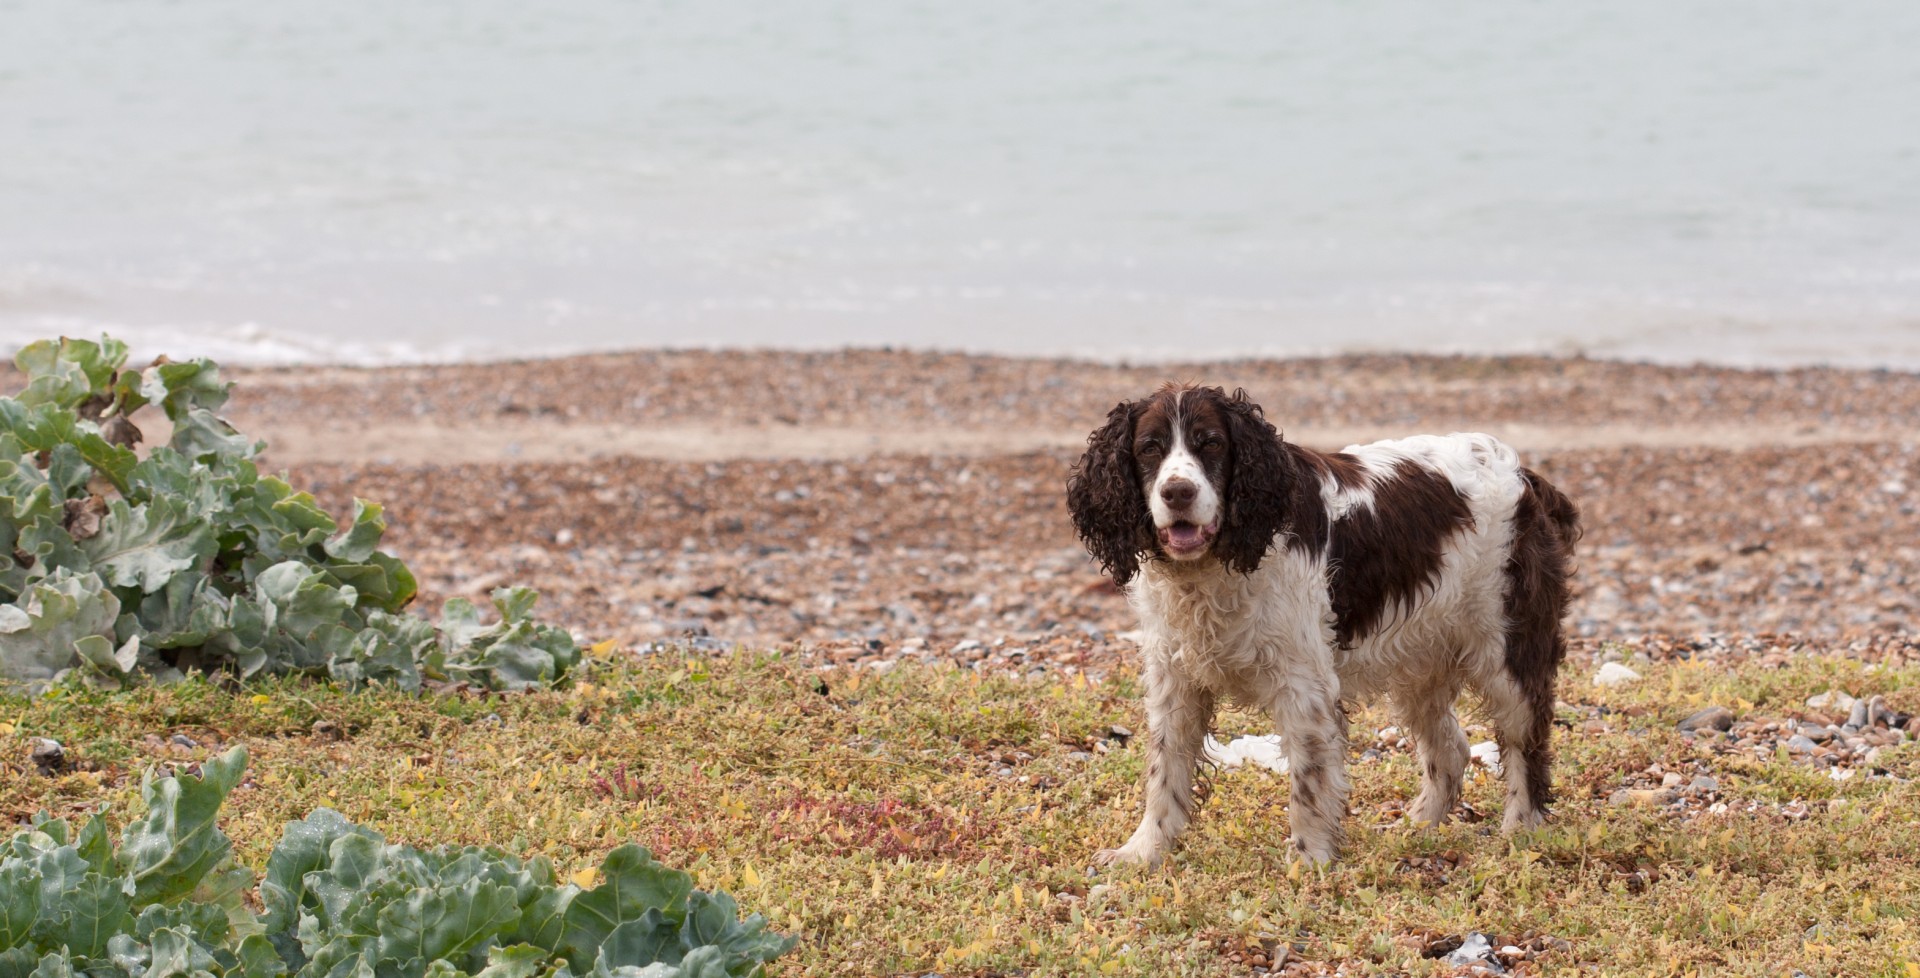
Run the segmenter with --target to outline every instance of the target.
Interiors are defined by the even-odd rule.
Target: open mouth
[[[1218,529],[1217,523],[1204,526],[1186,521],[1180,521],[1159,529],[1160,544],[1169,554],[1176,557],[1194,556],[1205,550],[1211,543]]]

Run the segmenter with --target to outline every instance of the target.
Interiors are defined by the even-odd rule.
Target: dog
[[[1452,710],[1464,687],[1477,692],[1496,730],[1506,785],[1504,831],[1540,824],[1552,797],[1550,740],[1556,675],[1566,650],[1562,624],[1580,515],[1573,501],[1520,462],[1512,449],[1484,433],[1422,436],[1320,452],[1285,441],[1243,390],[1168,384],[1144,399],[1118,404],[1090,437],[1067,482],[1068,505],[1078,537],[1128,597],[1142,624],[1148,761],[1144,818],[1125,845],[1096,854],[1097,863],[1156,865],[1193,817],[1195,776],[1217,702],[1228,700],[1273,717],[1290,767],[1291,857],[1325,864],[1339,854],[1346,811],[1346,706],[1385,692],[1400,726],[1416,743],[1422,786],[1407,812],[1415,823],[1441,823],[1457,804],[1470,755],[1468,741]]]

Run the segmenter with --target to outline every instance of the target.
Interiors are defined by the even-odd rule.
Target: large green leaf
[[[681,947],[689,952],[702,947],[713,946],[721,949],[731,957],[743,961],[769,962],[790,950],[798,940],[766,931],[766,919],[757,913],[741,921],[737,902],[728,893],[695,891],[688,897],[686,918],[679,937]]]
[[[79,664],[90,682],[111,689],[118,689],[123,681],[130,677],[139,660],[140,642],[138,635],[133,636],[117,649],[111,640],[104,636],[88,635],[77,640],[74,644]]]
[[[209,976],[216,963],[212,956],[195,940],[191,931],[173,928],[161,928],[151,934],[151,957],[149,966],[141,978],[192,978],[197,975]]]
[[[512,888],[475,879],[455,888],[416,888],[402,901],[390,905],[381,911],[378,947],[381,958],[397,962],[453,960],[478,949],[512,925],[519,915]]]
[[[612,850],[600,866],[602,884],[575,897],[566,911],[560,952],[583,971],[598,957],[600,947],[617,927],[630,921],[640,921],[650,909],[678,916],[684,911],[684,903],[693,886],[690,876],[658,864],[644,847],[628,844]]]
[[[202,777],[145,778],[141,790],[148,807],[147,815],[125,828],[120,852],[129,872],[128,886],[136,907],[186,896],[232,852],[232,841],[216,826],[216,815],[225,798],[240,782],[246,763],[246,748],[238,746],[202,764]]]
[[[188,361],[166,361],[157,363],[145,372],[146,383],[143,387],[150,399],[159,401],[169,418],[177,422],[181,413],[193,408],[200,408],[212,411],[224,407],[232,386],[221,380],[218,366],[210,359],[200,358]]]
[[[26,945],[38,919],[42,904],[41,878],[39,873],[23,860],[0,861],[0,952]]]
[[[72,842],[73,849],[92,871],[111,875],[115,870],[114,855],[104,812],[93,815]]]
[[[39,963],[40,955],[35,951],[27,947],[20,947],[0,952],[0,978],[29,978]]]
[[[680,943],[680,927],[657,909],[648,911],[638,919],[626,921],[613,929],[599,947],[594,966],[600,968],[640,967],[655,963],[678,964],[686,954]]]
[[[99,343],[63,337],[56,341],[39,341],[26,345],[15,355],[15,364],[30,379],[27,387],[17,395],[21,402],[30,405],[50,404],[70,409],[109,388],[119,367],[124,364],[129,350],[123,342],[105,337]]]
[[[273,943],[268,937],[254,933],[243,939],[235,950],[236,966],[227,972],[228,978],[279,978],[287,973],[288,967]]]
[[[138,463],[137,455],[126,447],[109,443],[103,436],[99,424],[80,418],[73,410],[54,404],[28,405],[11,398],[0,398],[0,429],[13,436],[21,448],[31,453],[52,452],[62,445],[70,446],[83,460],[109,478],[117,488],[124,490],[126,477]]]
[[[323,545],[328,556],[349,564],[365,563],[377,550],[379,542],[386,529],[383,506],[356,499],[354,513],[350,525]]]
[[[496,946],[489,951],[487,966],[475,974],[475,978],[532,978],[546,970],[549,964],[550,952],[547,948],[526,944],[515,944],[504,946]]]
[[[515,929],[503,938],[505,943],[532,945],[551,953],[559,949],[565,930],[565,915],[571,903],[581,891],[575,886],[567,884],[556,887],[540,887],[522,901],[519,920]]]
[[[50,679],[72,666],[79,655],[75,643],[94,635],[111,641],[120,607],[119,600],[94,573],[75,575],[62,568],[50,577],[33,585],[23,597],[12,604],[0,605],[0,678],[32,682]]]
[[[374,553],[364,563],[350,564],[330,559],[323,567],[337,586],[354,588],[362,607],[390,612],[399,611],[412,601],[418,590],[417,582],[405,564],[388,554]]]
[[[302,908],[308,906],[306,875],[328,868],[332,861],[331,849],[336,840],[349,836],[359,836],[378,846],[383,841],[376,832],[350,823],[335,810],[320,808],[304,820],[287,823],[280,840],[270,855],[260,887],[260,896],[266,912],[263,923],[269,932],[289,931],[297,922]]]
[[[87,872],[74,887],[60,896],[61,915],[54,926],[52,945],[69,949],[72,953],[85,957],[97,956],[104,951],[110,938],[131,929],[133,920],[121,879]]]
[[[438,653],[428,660],[430,671],[452,678],[463,678],[491,688],[518,690],[556,683],[579,662],[578,646],[566,631],[531,621],[530,614],[538,593],[526,588],[502,589],[493,592],[493,602],[502,619],[492,626],[481,626],[477,610],[463,598],[450,599],[445,606],[441,625],[442,639]]]
[[[29,978],[75,978],[77,973],[70,955],[74,952],[62,950],[45,954],[37,963]],[[77,974],[84,975],[83,971]]]
[[[79,544],[94,568],[113,586],[138,588],[143,594],[158,591],[177,575],[202,568],[215,551],[216,543],[212,526],[196,518],[186,505],[164,496],[135,508],[122,499],[113,500],[97,534]]]
[[[123,612],[116,633],[128,637],[140,636],[142,647],[154,649],[169,649],[198,646],[229,627],[230,600],[220,592],[213,578],[199,572],[185,572],[171,577],[161,590],[144,595],[137,610],[131,614]]]

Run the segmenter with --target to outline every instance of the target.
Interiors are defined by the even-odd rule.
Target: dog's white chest
[[[1264,708],[1276,687],[1286,683],[1286,664],[1324,655],[1331,611],[1323,578],[1315,578],[1311,563],[1277,551],[1252,574],[1238,574],[1217,566],[1198,572],[1188,568],[1149,568],[1136,582],[1130,596],[1148,632],[1145,655],[1164,656],[1173,670],[1192,684],[1253,708]]]

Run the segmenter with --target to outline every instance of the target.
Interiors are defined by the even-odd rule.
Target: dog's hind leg
[[[1503,830],[1508,832],[1537,825],[1545,819],[1551,796],[1551,734],[1557,673],[1567,649],[1561,623],[1570,595],[1568,580],[1573,546],[1581,534],[1577,509],[1563,494],[1532,472],[1522,470],[1524,485],[1513,516],[1515,535],[1506,569],[1504,649],[1499,668],[1479,684],[1495,723],[1508,790]]]
[[[1147,767],[1145,782],[1146,807],[1140,824],[1127,843],[1117,849],[1102,850],[1095,857],[1097,864],[1130,863],[1149,866],[1157,865],[1173,841],[1190,821],[1195,803],[1194,780],[1214,711],[1213,694],[1192,685],[1181,673],[1153,656],[1148,656],[1146,705],[1148,722]]]
[[[1458,679],[1433,677],[1429,682],[1395,689],[1392,694],[1395,715],[1415,744],[1420,773],[1420,791],[1409,807],[1408,814],[1413,823],[1439,824],[1447,820],[1460,797],[1464,775],[1470,759],[1469,742],[1452,709],[1459,692]]]
[[[1509,832],[1537,826],[1545,820],[1551,795],[1551,757],[1550,738],[1553,707],[1550,688],[1544,696],[1533,693],[1508,677],[1501,676],[1486,684],[1482,691],[1488,713],[1493,722],[1500,753],[1500,764],[1507,786],[1502,831]]]

